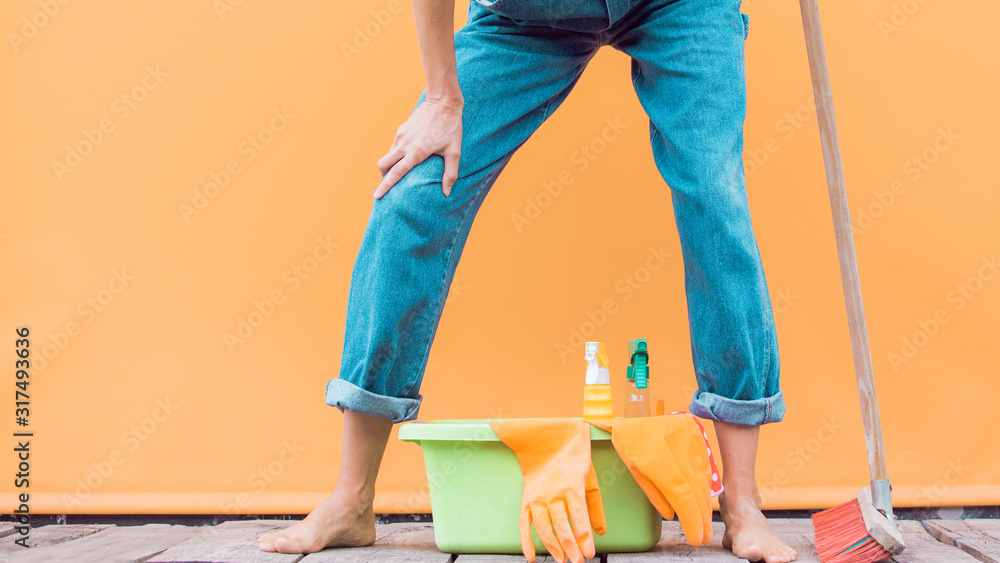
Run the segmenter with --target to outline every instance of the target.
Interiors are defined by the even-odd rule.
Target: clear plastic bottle
[[[647,388],[638,388],[634,380],[629,380],[626,399],[624,416],[625,418],[636,417],[647,417],[651,415],[650,406],[650,402]]]
[[[645,339],[634,339],[629,341],[630,364],[627,368],[627,394],[624,413],[624,418],[639,417],[647,417],[651,415],[651,408],[648,387],[648,381],[649,375],[647,343]]]

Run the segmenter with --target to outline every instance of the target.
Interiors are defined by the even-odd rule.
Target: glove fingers
[[[655,482],[658,489],[665,491],[669,502],[673,506],[689,544],[697,546],[702,544],[704,535],[703,518],[703,509],[696,498],[698,495],[692,491],[674,457],[670,455],[665,457],[661,466],[661,474],[657,476]]]
[[[703,532],[701,545],[705,545],[711,542],[712,536],[712,510],[710,493],[710,489],[707,481],[703,479],[699,481],[696,477],[694,482],[691,486],[694,491],[694,495],[698,503],[698,509],[702,521],[701,525]]]
[[[607,530],[606,519],[603,504],[603,498],[600,490],[596,471],[592,462],[586,481],[586,502],[590,524],[596,534],[603,535]]]
[[[694,503],[689,502],[682,507],[678,506],[677,511],[677,515],[689,544],[696,546],[704,544],[705,531],[703,514]]]
[[[700,520],[700,528],[702,532],[701,541],[696,545],[708,543],[711,539],[711,505],[709,500],[710,488],[703,472],[687,470],[680,468],[679,469],[685,480],[686,486],[685,492],[689,495],[692,501],[690,518]]]
[[[635,463],[636,459],[629,444],[629,427],[627,423],[621,426],[627,432],[619,432],[612,434],[612,443],[622,459],[632,476],[662,517],[668,520],[672,520],[674,516],[674,510],[658,486],[649,479]],[[623,419],[627,421],[634,419]]]
[[[583,554],[584,557],[594,557],[596,551],[587,504],[579,499],[570,499],[566,505],[568,510],[569,524],[575,539],[575,543]],[[550,513],[552,508],[550,505]]]
[[[673,520],[675,512],[673,507],[657,485],[642,473],[637,471],[632,471],[632,475],[649,500],[664,519],[669,520]]]
[[[522,551],[528,561],[534,563],[536,555],[531,530],[531,525],[532,521],[530,507],[526,504],[522,506],[519,521],[519,532]]]
[[[568,560],[582,563],[583,558],[577,536],[570,522],[570,518],[569,509],[566,504],[561,498],[548,505],[549,514],[556,536]],[[593,542],[588,525],[586,528],[586,534],[590,539],[591,546]]]
[[[703,545],[710,543],[712,539],[712,535],[713,531],[711,522],[712,520],[712,499],[711,480],[712,470],[706,455],[705,464],[706,468],[704,473],[705,477],[699,488],[705,501],[705,509],[704,513],[705,525],[705,536],[703,539]]]
[[[703,532],[701,544],[706,544],[710,542],[712,533],[711,520],[711,488],[710,484],[711,472],[703,431],[693,417],[683,417],[687,424],[677,428],[665,438],[665,444],[669,449],[672,443],[674,448],[687,453],[684,458],[688,463],[678,468],[697,505],[702,521],[702,528]]]
[[[546,547],[552,557],[561,563],[565,560],[565,555],[559,541],[553,531],[552,524],[547,506],[543,503],[539,502],[532,502],[530,505],[532,518],[534,522],[535,530],[542,544]]]
[[[699,486],[697,490],[701,493],[700,497],[702,500],[700,507],[702,518],[703,531],[702,545],[708,545],[712,540],[713,529],[712,526],[712,511],[710,487],[705,480],[704,485]]]
[[[678,519],[681,523],[686,537],[691,545],[700,545],[704,543],[705,531],[705,520],[704,516],[707,511],[695,500],[696,494],[686,491],[689,500],[685,502],[677,502],[677,511]],[[708,522],[710,530],[710,518]]]
[[[701,545],[707,545],[711,543],[713,538],[712,515],[712,511],[710,507],[703,515],[703,527],[704,531]]]

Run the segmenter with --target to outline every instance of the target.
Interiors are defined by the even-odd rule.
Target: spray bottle
[[[586,353],[585,358],[588,362],[584,392],[584,419],[598,419],[613,418],[612,396],[611,392],[610,377],[608,366],[609,363],[604,342],[586,342],[585,349]]]
[[[633,339],[628,342],[630,357],[630,364],[627,368],[627,394],[624,417],[650,417],[650,401],[648,391],[648,379],[649,375],[647,343],[645,339]]]

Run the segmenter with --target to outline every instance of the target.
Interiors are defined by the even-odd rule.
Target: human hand
[[[449,196],[452,186],[457,178],[462,136],[462,115],[463,103],[462,99],[446,98],[424,99],[403,125],[399,127],[390,149],[376,164],[383,175],[382,181],[373,193],[374,199],[379,199],[387,192],[409,171],[432,155],[437,154],[444,158],[444,171],[442,179],[442,190],[445,196]]]

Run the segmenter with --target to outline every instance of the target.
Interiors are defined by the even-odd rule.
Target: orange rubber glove
[[[607,528],[601,495],[591,457],[589,425],[581,421],[569,419],[528,419],[489,422],[499,439],[516,453],[523,475],[523,492],[519,528],[522,550],[528,561],[535,562],[535,550],[531,532],[532,522],[542,543],[553,557],[561,563],[567,558],[575,563],[583,563],[583,557],[594,557],[596,553],[591,527],[598,534],[604,534]]]
[[[612,444],[636,481],[662,516],[668,520],[673,519],[675,511],[690,545],[708,544],[712,538],[711,515],[711,473],[705,439],[693,418],[685,415],[662,415],[664,416],[595,420],[585,421],[611,433]]]

